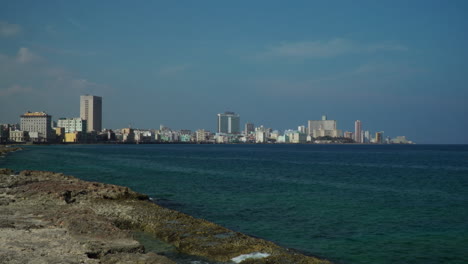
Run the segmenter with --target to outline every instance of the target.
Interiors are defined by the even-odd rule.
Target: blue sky
[[[352,131],[356,119],[362,120],[364,130],[384,131],[387,136],[405,135],[418,143],[468,143],[468,52],[468,2],[464,1],[75,1],[0,1],[0,122],[16,123],[25,111],[46,111],[55,118],[79,116],[79,95],[93,94],[103,96],[104,128],[134,127],[155,129],[161,124],[177,129],[215,129],[217,113],[229,110],[240,114],[242,124],[248,121],[281,130],[308,124],[307,120],[319,119],[324,114],[338,121],[338,128]]]

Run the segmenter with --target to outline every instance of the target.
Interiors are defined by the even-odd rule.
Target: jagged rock
[[[175,263],[165,257],[150,253],[145,253],[143,246],[133,238],[130,230],[138,230],[150,233],[156,237],[173,245],[180,252],[205,258],[212,261],[227,262],[235,257],[256,252],[265,253],[269,257],[253,260],[246,259],[241,263],[320,263],[327,264],[331,262],[290,251],[271,242],[238,233],[202,219],[198,219],[182,213],[162,207],[149,201],[148,196],[133,191],[125,187],[108,184],[84,181],[58,173],[26,170],[14,176],[12,170],[0,169],[0,244],[5,246],[0,247],[0,259],[7,263],[20,263],[32,260],[47,263]]]

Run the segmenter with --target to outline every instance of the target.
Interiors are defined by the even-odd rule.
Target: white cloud
[[[109,87],[105,85],[95,83],[84,78],[57,65],[53,65],[46,59],[34,53],[28,47],[21,47],[15,56],[8,56],[0,53],[0,87],[10,87],[2,90],[2,95],[9,95],[23,91],[32,87],[38,97],[45,96],[52,94],[65,94],[69,92],[74,94],[88,92],[101,92]]]
[[[260,53],[257,57],[264,58],[280,57],[285,58],[325,58],[338,56],[343,54],[371,52],[390,51],[406,51],[409,49],[403,45],[386,43],[380,44],[361,44],[348,39],[340,38],[337,38],[326,41],[321,40],[317,41],[286,42],[280,44],[271,46],[266,49],[266,51]]]
[[[328,41],[314,41],[296,42],[282,43],[278,45],[270,47],[266,53],[266,55],[286,57],[330,57],[338,55],[344,53],[351,52],[355,48],[353,43],[347,40],[338,38]]]
[[[22,63],[28,63],[40,60],[40,57],[32,52],[27,48],[25,47],[21,47],[18,52],[16,58],[17,62]]]
[[[13,85],[5,89],[0,89],[0,96],[6,97],[11,95],[24,93],[28,93],[32,92],[32,88],[30,87],[25,87],[15,84],[17,85]]]
[[[5,37],[9,37],[14,36],[20,33],[22,29],[20,25],[15,24],[11,24],[7,22],[3,21],[0,21],[0,36]]]

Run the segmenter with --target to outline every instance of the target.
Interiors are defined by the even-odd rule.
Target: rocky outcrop
[[[10,152],[12,152],[17,151],[23,149],[19,147],[3,146],[0,145],[0,156],[3,156]]]
[[[0,245],[5,245],[0,248],[0,262],[11,263],[26,263],[38,259],[45,263],[175,263],[166,257],[144,252],[144,247],[132,237],[132,229],[147,232],[162,240],[175,246],[180,252],[205,258],[212,261],[233,263],[233,259],[242,263],[331,263],[325,260],[307,256],[278,246],[271,242],[238,233],[202,219],[197,219],[185,214],[165,208],[151,202],[146,195],[140,194],[121,186],[84,181],[58,173],[35,171],[26,171],[16,174],[7,169],[0,169]],[[261,253],[262,258],[254,259],[248,257],[238,260],[233,258],[243,255],[247,256],[254,253]]]

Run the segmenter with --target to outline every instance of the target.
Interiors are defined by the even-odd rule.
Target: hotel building
[[[94,131],[98,132],[102,130],[102,97],[89,95],[85,95],[80,97],[80,118],[87,121],[87,132],[91,132]]]
[[[20,130],[29,132],[30,137],[32,141],[37,142],[52,142],[55,138],[55,134],[51,126],[51,116],[43,112],[28,112],[22,115],[21,114]]]
[[[239,134],[240,132],[240,117],[239,115],[234,113],[235,112],[226,112],[221,114],[221,113],[217,115],[217,133],[235,134]]]

